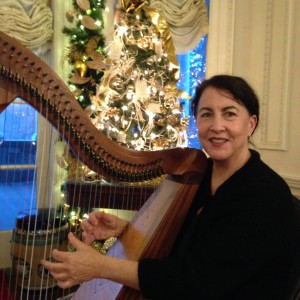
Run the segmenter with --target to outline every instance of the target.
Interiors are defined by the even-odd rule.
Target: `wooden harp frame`
[[[92,170],[104,177],[125,182],[138,182],[150,180],[168,173],[168,176],[141,209],[115,245],[110,250],[110,254],[127,259],[158,258],[165,258],[170,251],[201,181],[206,165],[206,157],[202,151],[190,148],[178,148],[156,151],[136,151],[121,147],[96,129],[82,109],[70,90],[51,68],[33,53],[14,39],[0,31],[0,113],[18,96],[32,106],[55,127],[79,159]],[[99,286],[104,286],[109,296],[103,299],[143,299],[139,292],[117,284],[103,283]],[[88,283],[77,290],[86,299],[93,299],[83,293],[89,289]]]

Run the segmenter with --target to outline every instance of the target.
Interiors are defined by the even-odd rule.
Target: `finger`
[[[52,252],[52,256],[56,261],[63,262],[67,259],[67,257],[70,253],[57,250],[58,249],[54,249]],[[53,264],[55,264],[54,262]]]
[[[43,266],[51,272],[58,272],[62,270],[62,263],[56,263],[48,261],[44,259],[43,258],[40,262]]]
[[[76,283],[71,280],[60,280],[58,281],[57,282],[58,286],[63,289],[69,288],[79,283]]]
[[[89,234],[85,231],[82,232],[82,238],[84,242],[85,240],[88,235]]]
[[[72,232],[69,232],[68,237],[69,241],[71,244],[73,246],[78,250],[82,248],[82,245],[84,245],[84,243],[82,243],[79,239],[78,240]]]
[[[111,222],[114,217],[115,219],[115,216],[110,214],[103,211],[102,211],[100,212],[99,213],[99,219],[101,219],[107,222]]]
[[[93,234],[90,234],[86,232],[84,232],[83,235],[84,243],[88,245],[89,245],[95,241],[95,238]]]
[[[71,279],[70,275],[68,275],[68,272],[60,271],[59,272],[51,271],[50,274],[58,281],[65,281],[70,280],[74,281],[74,279]]]
[[[108,223],[112,223],[113,222],[117,220],[115,219],[117,219],[115,215],[110,214],[103,211],[99,211],[98,218],[102,220],[102,222]]]
[[[99,217],[99,213],[101,212],[98,211],[96,211],[89,214],[89,216],[88,221],[91,225],[96,226],[100,223],[98,221]]]
[[[53,263],[50,262],[44,259],[42,259],[41,261],[40,259],[40,264],[44,266],[45,268],[49,270],[51,267]]]
[[[93,232],[94,225],[93,225],[88,221],[90,220],[86,220],[82,222],[82,224],[83,230],[88,232],[89,233]]]

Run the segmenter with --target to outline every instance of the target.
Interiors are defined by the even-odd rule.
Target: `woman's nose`
[[[223,131],[225,130],[225,126],[223,118],[220,116],[215,116],[212,120],[212,122],[210,128],[211,130],[216,132]]]

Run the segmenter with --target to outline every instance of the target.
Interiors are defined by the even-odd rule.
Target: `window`
[[[36,163],[37,120],[37,112],[29,105],[19,99],[15,99],[0,115],[0,202],[5,204],[2,208],[0,223],[0,230],[8,230],[13,229],[16,216],[18,212],[24,210],[35,207],[35,185]],[[11,187],[13,183],[14,188]]]
[[[206,66],[206,56],[207,36],[204,36],[194,50],[184,55],[177,55],[180,66],[181,76],[177,87],[182,90],[186,91],[190,97],[194,97],[195,88],[199,82],[200,82],[205,78]],[[189,147],[197,148],[201,148],[197,135],[197,131],[194,118],[190,109],[190,100],[184,99],[181,101],[184,112],[184,116],[190,116],[189,128],[187,128],[187,132],[189,143]]]

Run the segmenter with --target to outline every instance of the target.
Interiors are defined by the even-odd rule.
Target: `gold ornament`
[[[88,68],[86,62],[85,62],[81,60],[77,60],[74,65],[76,70],[80,76],[81,78],[85,77],[86,73]]]
[[[151,141],[153,151],[154,150],[161,150],[168,147],[169,144],[167,140],[159,138]]]
[[[163,127],[164,125],[164,120],[163,119],[159,119],[154,123],[157,124],[159,126]]]
[[[181,119],[180,122],[181,124],[184,128],[188,126],[189,124],[189,117],[185,117]]]
[[[125,132],[121,131],[119,132],[118,133],[117,138],[117,142],[119,143],[126,144],[126,140],[127,136]]]
[[[153,55],[151,58],[150,56],[147,60],[147,64],[150,66],[152,66],[154,63]]]
[[[127,91],[130,92],[134,92],[135,90],[135,86],[133,84],[129,84],[127,87]]]
[[[113,117],[120,114],[120,109],[115,107],[112,108],[111,108],[106,112],[106,116],[110,118],[114,118]]]
[[[109,84],[110,88],[116,90],[116,91],[120,91],[123,90],[124,86],[124,82],[123,81],[120,77],[117,76],[113,78],[112,79]]]
[[[169,117],[168,115],[167,122],[167,123],[173,127],[174,127],[179,123],[179,119],[178,116],[174,115],[170,115]]]

